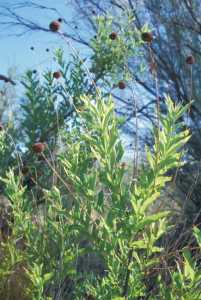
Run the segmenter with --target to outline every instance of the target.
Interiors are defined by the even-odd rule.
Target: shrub
[[[32,299],[36,300],[65,299],[127,300],[140,299],[200,299],[200,270],[190,248],[184,248],[180,260],[174,260],[175,266],[169,272],[170,281],[156,273],[155,288],[149,289],[149,274],[157,269],[166,254],[159,241],[170,229],[168,218],[172,211],[157,211],[152,207],[161,194],[167,182],[171,181],[170,170],[178,168],[184,164],[183,152],[182,148],[191,136],[181,120],[190,105],[174,105],[170,97],[166,97],[166,115],[161,115],[157,104],[157,127],[153,129],[153,149],[146,147],[146,164],[140,167],[138,176],[128,176],[129,171],[123,159],[124,149],[120,138],[119,129],[121,121],[115,114],[113,98],[104,91],[100,91],[96,85],[99,80],[108,87],[115,82],[120,89],[125,89],[129,80],[128,62],[131,58],[140,55],[139,47],[144,42],[151,42],[153,38],[152,33],[145,26],[141,35],[136,28],[129,30],[133,20],[129,14],[124,14],[122,23],[117,29],[113,17],[96,17],[97,35],[92,41],[91,74],[77,52],[68,64],[63,57],[63,51],[57,50],[55,56],[58,67],[55,72],[49,71],[44,74],[41,81],[36,70],[27,72],[23,82],[26,92],[26,101],[20,105],[23,113],[20,117],[21,144],[24,148],[23,161],[20,161],[18,168],[9,168],[6,159],[12,157],[12,148],[8,141],[8,133],[4,128],[0,132],[0,153],[5,159],[0,175],[1,181],[5,188],[6,197],[0,198],[0,299]],[[62,19],[50,23],[50,31],[57,32],[60,28]],[[194,237],[201,248],[201,234],[198,228],[194,228]],[[134,174],[137,167],[134,163]]]
[[[80,130],[75,130],[65,134],[67,143],[65,151],[58,156],[60,168],[56,170],[58,177],[58,184],[53,186],[50,190],[43,190],[45,197],[45,204],[35,207],[26,196],[25,189],[21,184],[21,178],[14,175],[12,171],[8,171],[7,178],[2,179],[6,186],[7,195],[11,203],[14,226],[10,223],[13,232],[1,246],[1,261],[0,265],[1,287],[5,291],[7,286],[12,292],[12,286],[7,284],[12,276],[21,265],[23,278],[18,278],[27,284],[18,285],[30,299],[54,299],[58,297],[70,299],[113,299],[135,299],[146,295],[145,275],[148,269],[159,262],[159,254],[164,250],[156,246],[156,241],[167,231],[166,219],[168,211],[151,213],[150,208],[159,196],[163,187],[171,178],[166,175],[169,170],[182,164],[180,152],[181,148],[189,138],[188,130],[182,130],[182,124],[178,122],[188,106],[174,106],[170,98],[166,99],[168,112],[167,116],[161,116],[161,129],[155,133],[154,154],[147,147],[147,167],[142,170],[137,182],[123,182],[127,169],[120,167],[124,151],[118,134],[118,122],[114,113],[114,106],[111,97],[107,100],[97,96],[95,100],[86,95],[82,99],[84,109],[80,113],[81,125]]]

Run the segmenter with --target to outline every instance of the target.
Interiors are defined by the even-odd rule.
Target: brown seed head
[[[141,35],[141,37],[144,42],[151,43],[153,39],[153,36],[151,32],[143,32]]]
[[[52,21],[49,25],[49,29],[53,32],[58,32],[60,28],[61,25],[59,21],[58,20],[56,21]]]
[[[27,166],[23,166],[21,170],[22,174],[25,175],[29,172],[29,168]]]
[[[195,58],[191,55],[189,56],[187,56],[186,61],[187,64],[192,65],[195,63]]]
[[[56,71],[53,73],[53,77],[56,79],[59,79],[62,75],[60,71]]]
[[[45,149],[45,143],[37,142],[39,143],[36,143],[32,146],[33,152],[38,153],[42,153]]]
[[[113,40],[117,39],[117,33],[116,32],[112,32],[109,36],[110,39]]]
[[[118,85],[119,89],[123,89],[122,90],[126,88],[126,85],[124,81],[119,81]]]

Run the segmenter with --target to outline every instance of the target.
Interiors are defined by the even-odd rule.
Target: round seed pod
[[[59,79],[62,75],[60,71],[56,71],[53,73],[53,77],[56,79]]]
[[[151,32],[143,32],[141,35],[141,37],[144,42],[151,43],[153,40],[153,36]]]
[[[22,167],[21,171],[23,175],[25,175],[29,173],[29,169],[26,165]]]
[[[110,39],[112,40],[116,40],[118,35],[117,34],[116,32],[112,32],[109,36]]]
[[[53,32],[58,32],[60,28],[61,25],[59,21],[52,21],[49,25],[49,29]]]
[[[32,148],[33,152],[38,153],[42,153],[45,149],[45,143],[38,142],[38,143],[33,144]]]
[[[121,80],[122,81],[119,81],[118,85],[119,89],[123,90],[124,88],[125,90],[126,86],[125,82]]]
[[[192,55],[188,55],[190,56],[187,56],[186,61],[187,64],[192,65],[195,63],[195,59]]]

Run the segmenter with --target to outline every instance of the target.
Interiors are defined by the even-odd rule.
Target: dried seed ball
[[[53,32],[58,32],[60,28],[61,25],[60,22],[56,21],[52,21],[49,25],[49,29]]]
[[[35,74],[37,73],[37,70],[34,70],[32,71],[34,75]]]
[[[60,71],[56,71],[53,73],[53,77],[56,79],[58,79],[62,76]]]
[[[117,33],[116,32],[112,32],[109,36],[109,37],[111,40],[115,40],[117,37]]]
[[[34,50],[34,47],[32,46],[29,48],[32,50]]]
[[[49,48],[46,48],[46,52],[49,52],[50,51]]]
[[[119,81],[118,85],[119,89],[123,89],[122,90],[126,88],[126,85],[124,81]]]
[[[143,32],[141,35],[142,40],[145,42],[151,43],[153,39],[153,36],[151,32]]]
[[[58,21],[60,23],[64,22],[63,21],[63,19],[62,18],[58,18],[57,22]]]
[[[186,58],[186,63],[190,65],[193,65],[195,62],[195,58],[191,55]]]
[[[33,152],[38,153],[42,153],[45,149],[45,144],[40,142],[33,144],[33,147],[32,145]]]
[[[27,166],[23,166],[21,170],[22,174],[25,175],[29,172],[29,168]]]

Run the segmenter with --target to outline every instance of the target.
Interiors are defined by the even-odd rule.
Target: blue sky
[[[8,29],[0,32],[1,45],[0,50],[0,73],[7,73],[8,68],[16,66],[19,74],[23,73],[25,69],[30,68],[37,69],[41,69],[47,66],[51,68],[53,54],[54,50],[60,46],[65,48],[64,44],[59,38],[59,37],[51,33],[39,32],[30,32],[27,34],[20,36],[9,36],[10,34],[14,34],[18,29],[14,28],[12,29]],[[59,15],[51,11],[39,11],[28,8],[21,11],[22,15],[26,17],[27,19],[36,21],[41,25],[48,28],[50,21],[59,17]],[[66,1],[62,0],[52,1],[54,0],[45,0],[41,1],[34,1],[40,4],[46,5],[51,7],[51,5],[58,9],[61,13],[62,12],[66,19],[71,19],[73,15],[72,7],[66,4]],[[20,1],[12,0],[0,0],[0,4],[10,6]],[[34,47],[34,51],[29,50],[32,45]],[[46,52],[46,48],[50,48],[50,52]],[[66,31],[67,29],[67,25],[63,25]]]
[[[0,38],[1,42],[0,53],[0,74],[7,74],[8,69],[15,67],[19,76],[23,75],[26,69],[36,69],[40,75],[46,68],[55,70],[55,67],[53,57],[54,50],[61,46],[64,50],[66,59],[71,51],[58,35],[50,32],[44,32],[36,31],[20,36],[13,35],[9,37],[10,33],[15,34],[17,29],[13,28],[5,31],[0,30]],[[65,17],[66,20],[71,20],[73,19],[79,22],[79,19],[74,17],[76,13],[72,8],[65,0],[33,0],[37,3],[51,7],[51,5],[62,13],[60,15],[51,11],[40,11],[28,8],[21,10],[22,15],[28,19],[37,22],[47,28],[48,28],[51,21],[60,17]],[[90,32],[88,26],[83,26],[82,19],[78,25],[78,32],[87,37],[94,33]],[[11,7],[11,5],[21,1],[15,0],[0,0],[0,5],[4,4]],[[17,98],[21,98],[23,94],[22,86],[18,83],[17,88]],[[77,44],[76,43],[75,48],[80,50],[82,56],[85,57],[86,51],[84,51],[84,47]],[[68,30],[72,30],[74,26],[62,24],[63,31],[67,32]],[[30,50],[31,45],[34,47],[34,51]],[[46,52],[47,47],[51,51]]]

